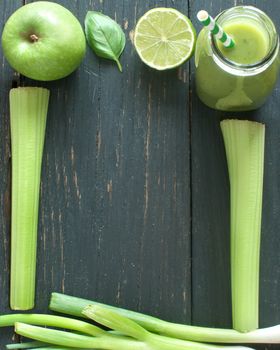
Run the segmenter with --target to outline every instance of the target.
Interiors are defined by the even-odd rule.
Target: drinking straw
[[[234,47],[235,44],[232,38],[224,31],[222,27],[217,24],[216,20],[209,15],[207,11],[203,10],[202,10],[198,12],[197,17],[200,22],[209,30],[211,31],[211,32],[217,39],[221,41],[226,48],[230,48]]]

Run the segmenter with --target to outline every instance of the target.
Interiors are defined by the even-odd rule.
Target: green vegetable
[[[94,306],[85,310],[86,314],[95,320],[99,320],[103,325],[108,326],[115,330],[124,332],[128,336],[114,335],[108,333],[99,337],[93,337],[77,334],[33,326],[22,323],[15,323],[15,332],[26,337],[56,345],[67,347],[86,348],[94,348],[112,350],[171,350],[230,350],[249,350],[250,348],[238,346],[221,346],[185,341],[154,334],[151,333],[127,318],[119,315],[113,311],[99,306]]]
[[[60,347],[53,345],[49,345],[49,344],[37,341],[32,341],[34,342],[17,343],[11,344],[6,345],[6,349],[9,350],[31,349],[34,350],[73,350],[73,348],[67,347]],[[78,350],[86,350],[84,349],[78,348],[80,349]]]
[[[82,310],[82,314],[100,324],[107,327],[107,328],[112,329],[120,333],[139,340],[144,341],[149,337],[149,332],[135,322],[121,315],[114,311],[100,305],[89,305]]]
[[[107,16],[101,13],[94,11],[89,11],[86,16],[85,21],[85,31],[88,44],[97,56],[113,60],[117,63],[119,70],[122,71],[122,67],[120,63],[119,58],[123,51],[125,46],[126,41],[124,32],[121,28],[114,20]]]
[[[87,348],[93,349],[94,348],[100,349],[127,350],[143,350],[143,344],[137,341],[129,340],[125,337],[116,338],[112,336],[93,337],[61,331],[51,329],[28,325],[23,323],[15,323],[15,331],[19,334],[32,339],[41,341],[60,346],[66,347]]]
[[[100,336],[108,333],[101,329],[100,328],[86,322],[78,320],[65,317],[43,314],[10,314],[8,315],[0,315],[0,327],[4,327],[13,326],[17,322],[21,322],[36,325],[48,326],[53,327],[60,328],[64,328],[72,330],[89,335],[96,336]]]
[[[168,337],[151,333],[133,321],[126,317],[121,315],[116,312],[101,305],[89,305],[83,309],[82,314],[86,315],[89,318],[102,325],[133,338],[145,343],[148,349],[163,350],[171,349],[175,350],[194,349],[200,350],[223,349],[249,349],[245,347],[233,346],[219,346],[188,341]]]
[[[32,342],[18,343],[10,344],[6,345],[6,349],[10,350],[27,349],[42,348],[43,346],[47,346],[47,344],[41,342],[36,341]]]
[[[103,304],[88,300],[57,293],[52,293],[51,301],[49,306],[51,310],[79,317],[84,317],[83,310],[89,305],[100,306],[113,311],[119,315],[129,318],[147,330],[170,337],[187,340],[203,342],[224,343],[280,343],[280,325],[257,330],[246,333],[241,333],[235,330],[192,326],[173,323],[161,320],[157,318],[132,311]]]
[[[73,348],[65,347],[51,346],[45,345],[47,346],[33,347],[26,348],[22,347],[16,348],[17,347],[12,348],[8,348],[7,346],[5,347],[9,350],[10,349],[24,349],[41,350],[73,350]],[[78,350],[82,350],[84,349],[80,349]],[[23,344],[22,342],[21,344]]]
[[[12,309],[19,310],[27,310],[33,308],[34,304],[36,261],[37,231],[39,199],[41,166],[44,142],[49,96],[49,92],[47,89],[32,87],[23,87],[10,90],[10,113],[11,133],[12,155],[12,231],[11,254],[11,276],[10,305]]]
[[[229,171],[230,185],[231,219],[231,276],[233,328],[244,333],[258,328],[259,306],[259,271],[260,249],[261,225],[263,182],[264,158],[265,126],[259,123],[249,121],[233,120],[226,120],[221,122],[221,126],[225,145]]]
[[[42,346],[44,347],[39,347],[34,348],[32,347],[28,349],[37,350],[73,350],[73,348],[65,347],[49,346]],[[12,348],[15,349],[23,349],[21,348]],[[78,350],[82,350],[84,349],[80,349]]]
[[[30,348],[28,349],[37,350],[73,350],[73,348],[66,348],[63,346],[64,347],[58,346],[42,346],[44,347],[34,348]],[[75,348],[75,350],[84,350],[86,349]]]

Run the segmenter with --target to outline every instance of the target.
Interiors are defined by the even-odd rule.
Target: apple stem
[[[32,34],[31,33],[30,38],[32,42],[36,42],[40,39],[39,38],[36,34]]]

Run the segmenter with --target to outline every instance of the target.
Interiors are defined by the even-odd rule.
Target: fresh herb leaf
[[[117,63],[119,70],[122,71],[122,67],[120,63],[119,58],[124,49],[126,41],[124,32],[118,24],[114,20],[107,16],[99,12],[93,11],[88,11],[85,20],[85,31],[88,44],[97,56],[113,60]]]

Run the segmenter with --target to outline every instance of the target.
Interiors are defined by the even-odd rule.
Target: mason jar
[[[257,61],[252,63],[240,63],[237,56],[234,60],[226,57],[225,50],[235,50],[235,48],[229,49],[221,49],[221,43],[205,28],[202,29],[197,40],[195,56],[196,78],[196,89],[199,97],[203,103],[212,108],[225,111],[244,111],[257,109],[263,104],[274,88],[277,81],[280,66],[279,51],[279,40],[277,32],[271,19],[262,11],[252,6],[237,6],[224,11],[216,17],[216,21],[222,27],[237,20],[242,26],[242,23],[257,26],[260,33],[266,37],[267,52],[264,57]]]

